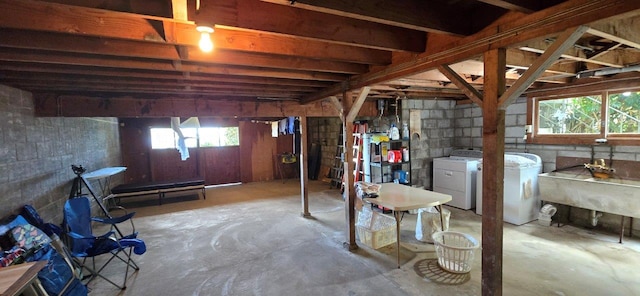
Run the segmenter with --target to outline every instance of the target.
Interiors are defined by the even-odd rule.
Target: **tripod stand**
[[[87,189],[90,194],[96,202],[104,214],[108,218],[113,218],[98,196],[96,195],[94,190],[90,184],[82,175],[87,170],[80,165],[71,165],[72,170],[76,176],[73,181],[72,187],[69,195],[69,199],[71,199],[82,195],[82,186],[84,185]],[[113,226],[118,233],[122,236],[122,233],[115,224],[111,226]]]

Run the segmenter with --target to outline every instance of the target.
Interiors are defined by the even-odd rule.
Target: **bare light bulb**
[[[200,49],[204,52],[210,52],[213,50],[214,46],[213,42],[212,42],[210,34],[214,32],[213,28],[206,26],[199,26],[195,29],[202,34],[199,41],[199,45]]]

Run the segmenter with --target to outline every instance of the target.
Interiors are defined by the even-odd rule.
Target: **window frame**
[[[590,91],[533,97],[528,98],[527,103],[527,125],[532,127],[530,133],[526,133],[527,139],[527,143],[536,144],[579,145],[596,145],[600,143],[595,140],[600,139],[607,139],[606,144],[611,145],[615,145],[640,146],[640,133],[636,134],[617,134],[608,132],[609,128],[609,93],[622,93],[628,91],[635,92],[639,92],[640,88],[629,88],[627,89],[622,89],[595,91]],[[602,120],[600,126],[600,133],[596,134],[539,134],[539,128],[538,115],[540,101],[572,98],[586,96],[592,96],[594,95],[600,95],[602,99],[601,110],[600,110]]]
[[[196,143],[194,147],[190,146],[187,148],[194,149],[198,149],[200,148],[205,149],[218,148],[235,147],[239,147],[240,143],[239,126],[226,126],[222,127],[216,126],[203,126],[205,127],[193,128],[196,129]],[[208,146],[202,146],[201,143],[200,128],[234,128],[238,129],[238,144],[236,145]],[[174,147],[153,148],[152,144],[149,149],[153,150],[172,149],[177,149],[177,139],[178,141],[177,133],[169,127],[159,127],[149,126],[149,144],[153,143],[152,135],[151,130],[154,129],[162,129],[171,130],[173,137],[173,141]]]

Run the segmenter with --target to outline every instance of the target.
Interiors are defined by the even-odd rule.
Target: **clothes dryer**
[[[454,150],[449,157],[438,158],[434,159],[433,166],[433,191],[451,195],[453,199],[447,205],[467,210],[476,207],[476,175],[478,162],[482,157],[482,152],[478,150]]]

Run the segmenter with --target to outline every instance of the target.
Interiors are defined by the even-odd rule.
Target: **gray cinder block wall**
[[[420,110],[421,117],[420,124],[420,136],[414,134],[411,138],[411,171],[410,175],[412,184],[418,187],[423,187],[427,189],[432,189],[432,164],[434,158],[448,156],[454,148],[455,136],[455,125],[456,121],[455,112],[455,101],[449,100],[427,99],[429,100],[411,99],[407,99],[402,101],[402,119],[407,121],[411,126],[410,119],[410,110]]]
[[[324,166],[331,167],[336,154],[337,145],[343,143],[338,143],[339,141],[340,131],[342,127],[342,123],[339,117],[312,117],[307,119],[308,123],[308,139],[310,143],[314,142],[320,144],[321,148],[321,165]],[[324,176],[319,176],[318,179],[321,180]],[[310,148],[311,144],[307,147]]]
[[[505,116],[505,151],[533,153],[540,156],[543,162],[543,172],[549,172],[556,169],[556,156],[563,156],[591,158],[591,146],[585,145],[581,146],[575,145],[548,145],[526,144],[524,139],[526,119],[526,98],[520,98],[507,108]],[[473,148],[482,149],[482,110],[474,104],[455,106],[455,138],[454,147],[459,148]],[[623,160],[640,161],[640,146],[613,146],[613,160]],[[621,220],[619,215],[604,213],[600,221],[600,226],[613,232],[618,232]],[[588,226],[590,210],[571,208],[571,220],[580,225]],[[595,158],[608,159],[610,150],[608,146],[594,146]],[[640,226],[639,219],[635,219],[633,227],[635,235],[640,235],[640,231],[636,231]],[[629,223],[627,218],[625,223]]]
[[[65,118],[57,117],[40,118],[34,116],[34,105],[31,93],[0,84],[0,220],[19,212],[23,205],[30,204],[37,209],[46,222],[60,223],[62,219],[62,207],[69,194],[74,176],[71,168],[71,164],[82,165],[89,172],[103,167],[121,165],[120,144],[117,120],[113,118]],[[118,182],[115,178],[111,182]],[[97,182],[94,187],[99,188]]]

